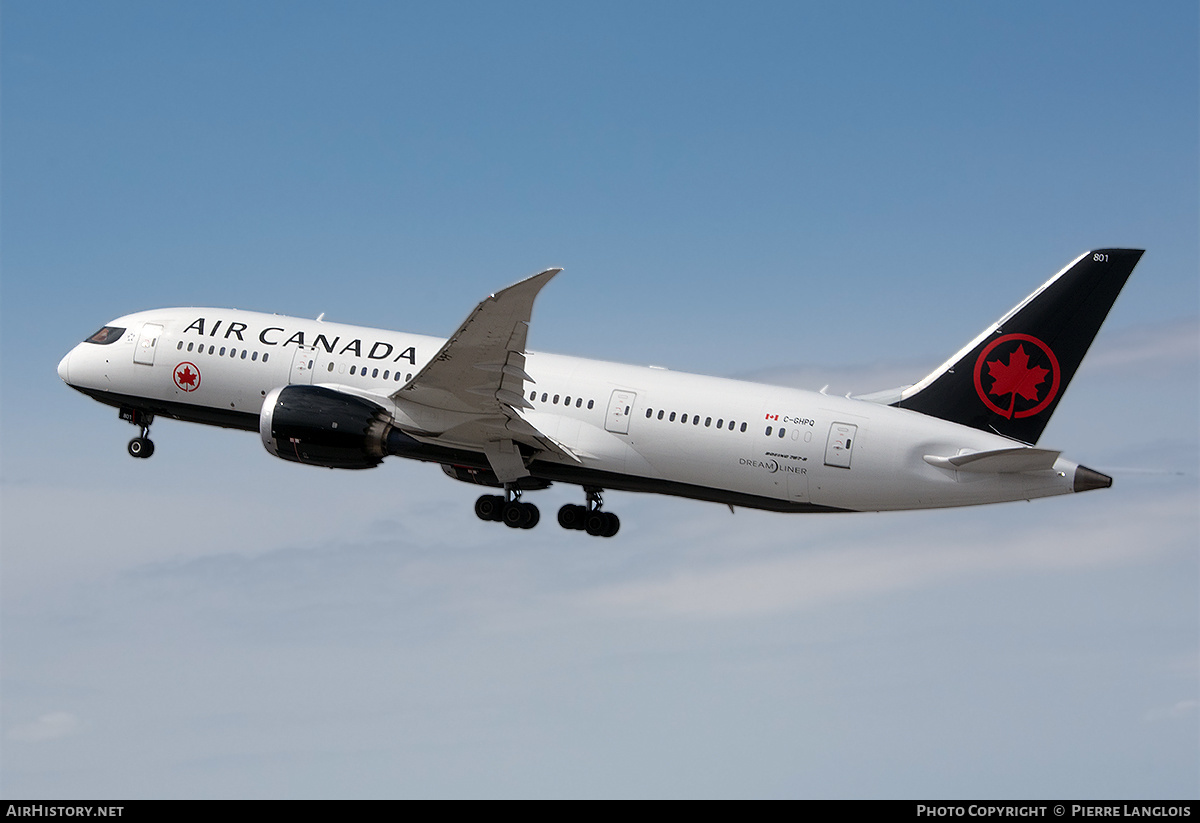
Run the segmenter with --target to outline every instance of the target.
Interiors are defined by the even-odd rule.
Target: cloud
[[[71,713],[63,711],[56,711],[38,717],[35,721],[15,727],[8,734],[9,739],[24,742],[40,742],[65,738],[77,733],[85,726],[80,719]]]
[[[1192,698],[1180,701],[1169,707],[1160,707],[1150,710],[1145,717],[1148,722],[1158,722],[1168,720],[1188,718],[1195,715],[1200,705],[1200,701]]]
[[[1160,325],[1138,325],[1107,336],[1102,329],[1093,348],[1081,369],[1106,369],[1118,366],[1161,367],[1188,362],[1195,364],[1200,348],[1200,318],[1194,317]]]
[[[658,577],[596,587],[579,598],[588,607],[621,614],[651,614],[689,618],[719,618],[773,614],[818,608],[837,602],[872,597],[883,593],[929,588],[964,577],[1130,564],[1194,540],[1196,517],[1190,492],[1163,499],[1151,499],[1101,512],[1091,506],[1047,523],[1045,507],[1021,512],[1022,503],[993,507],[988,518],[954,518],[951,513],[940,513],[938,523],[919,513],[909,523],[919,527],[904,530],[892,519],[893,530],[885,533],[856,526],[809,529],[805,545],[783,539],[781,527],[740,533],[740,551],[757,559],[745,564],[719,560],[705,567],[677,570]],[[1156,523],[1155,541],[1145,540],[1145,523]],[[770,549],[792,543],[786,556]]]

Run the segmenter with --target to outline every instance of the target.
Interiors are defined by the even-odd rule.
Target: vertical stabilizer
[[[893,405],[982,430],[992,431],[1030,444],[1036,443],[1124,284],[1144,252],[1136,249],[1100,249],[1083,254],[915,386],[906,389]]]

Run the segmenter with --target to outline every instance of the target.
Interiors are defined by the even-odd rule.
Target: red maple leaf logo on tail
[[[1032,417],[1047,409],[1057,396],[1061,381],[1061,370],[1055,353],[1044,341],[1026,333],[1013,333],[997,337],[985,346],[976,358],[973,371],[973,383],[979,400],[991,411],[1010,420]],[[992,395],[999,397],[1011,396],[1007,409],[993,401]],[[990,389],[984,389],[984,377],[990,377],[992,381]],[[1042,365],[1030,366],[1030,353]],[[987,358],[1001,346],[994,361]],[[1007,364],[1003,359],[1007,351]],[[984,374],[985,362],[988,374]]]
[[[1021,344],[1014,351],[1010,352],[1007,365],[1000,360],[986,361],[990,376],[994,380],[989,393],[997,396],[1012,395],[1006,417],[1012,420],[1018,395],[1027,401],[1037,401],[1039,394],[1038,386],[1045,380],[1050,370],[1037,366],[1029,367],[1029,357]]]

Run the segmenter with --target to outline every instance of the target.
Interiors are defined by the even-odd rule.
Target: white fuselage
[[[927,456],[944,458],[1020,445],[1009,439],[898,408],[788,388],[592,360],[527,352],[524,419],[569,450],[575,460],[550,452],[539,454],[529,468],[533,475],[608,488],[653,491],[782,511],[872,511],[957,506],[1035,498],[1070,492],[1077,464],[1060,458],[1046,471],[971,473],[931,464]],[[238,310],[176,307],[127,315],[108,324],[126,330],[115,343],[80,343],[61,362],[58,373],[68,384],[110,405],[139,407],[157,415],[255,430],[265,396],[275,388],[291,384],[315,384],[369,399],[391,413],[397,428],[449,448],[478,452],[478,444],[454,441],[455,414],[391,399],[439,350],[445,341],[431,337]]]

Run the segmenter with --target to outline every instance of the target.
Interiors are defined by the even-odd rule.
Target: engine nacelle
[[[394,420],[383,408],[365,399],[319,386],[289,385],[272,390],[265,398],[260,416],[260,434],[267,452],[289,461],[332,468],[362,469],[376,467],[387,453],[386,443]]]

